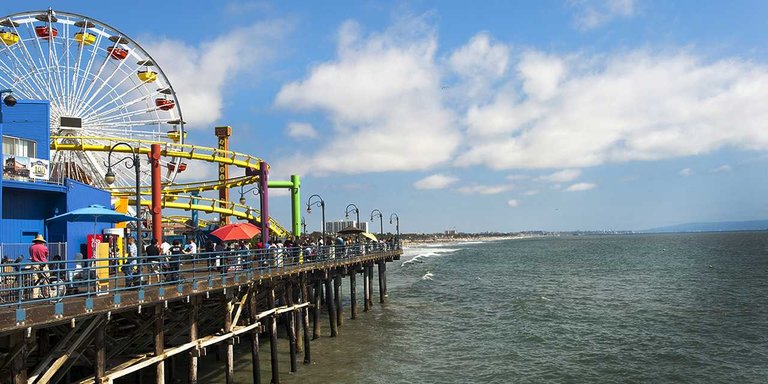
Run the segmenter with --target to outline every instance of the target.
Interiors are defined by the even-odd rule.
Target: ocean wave
[[[422,280],[433,280],[432,277],[434,277],[434,274],[430,273],[432,272],[427,272],[422,278]]]
[[[405,258],[411,257],[404,261],[401,265],[401,267],[410,264],[418,263],[422,263],[428,258],[433,257],[440,256],[444,254],[456,252],[462,249],[455,248],[453,249],[443,249],[437,250],[433,249],[429,250],[425,249],[411,249],[402,256]]]

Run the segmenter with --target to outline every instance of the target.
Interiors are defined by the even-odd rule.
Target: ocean
[[[327,315],[323,319],[323,337],[312,342],[313,365],[299,365],[298,374],[289,374],[287,340],[279,340],[281,381],[287,383],[619,383],[631,382],[718,383],[768,383],[768,233],[763,232],[549,237],[477,243],[455,243],[407,248],[401,261],[388,265],[388,303],[379,305],[377,287],[374,291],[374,308],[362,313],[362,282],[358,279],[360,316],[349,321],[349,283],[344,279],[345,319],[340,338],[328,338]],[[250,355],[245,342],[236,347],[236,382],[250,382]],[[223,365],[207,358],[202,363],[201,382],[223,382]],[[262,339],[262,379],[269,382],[269,339]]]

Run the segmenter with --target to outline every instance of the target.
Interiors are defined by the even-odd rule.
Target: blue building
[[[94,232],[101,233],[104,228],[110,228],[109,224],[79,223],[56,222],[46,223],[47,218],[93,204],[111,206],[110,193],[70,179],[60,180],[50,179],[50,107],[48,101],[25,101],[19,100],[15,106],[0,105],[0,132],[3,140],[0,152],[3,162],[3,176],[0,180],[0,209],[2,216],[0,223],[0,242],[5,256],[13,259],[20,255],[27,259],[26,248],[37,234],[42,234],[49,243],[66,243],[66,257],[71,261],[87,240],[87,235]]]

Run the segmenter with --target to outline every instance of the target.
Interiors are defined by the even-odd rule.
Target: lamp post
[[[380,210],[376,209],[374,209],[371,213],[370,221],[371,220],[372,222],[376,216],[380,219],[380,235],[383,236],[383,214]]]
[[[307,233],[306,226],[306,222],[304,217],[302,215],[301,219],[302,233],[306,235]]]
[[[355,204],[349,204],[345,209],[345,218],[349,218],[349,214],[351,213],[350,207],[353,207],[354,211],[356,215],[356,222],[355,226],[359,229],[360,224],[359,209]]]
[[[137,256],[141,255],[143,250],[142,225],[140,214],[141,212],[140,175],[140,161],[138,151],[129,144],[124,142],[120,142],[113,145],[110,149],[108,154],[107,169],[104,179],[107,185],[112,185],[116,178],[111,166],[123,163],[129,169],[133,168],[135,171],[135,190],[135,205],[137,221],[137,231],[136,229],[138,248],[138,252]],[[112,161],[111,157],[115,148],[122,145],[130,148],[133,156],[126,156],[114,163]]]
[[[308,198],[307,203],[307,213],[311,215],[311,206],[319,206],[321,209],[322,223],[321,234],[323,242],[325,242],[325,205],[324,201],[321,196],[317,195],[318,194],[313,194]],[[313,202],[312,199],[316,196],[317,201]]]
[[[396,227],[396,242],[399,247],[400,237],[399,221],[399,217],[396,213],[392,213],[390,216],[389,221],[390,224],[394,224],[392,220],[394,216],[395,219]]]

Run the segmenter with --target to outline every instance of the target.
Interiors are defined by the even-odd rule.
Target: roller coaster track
[[[200,211],[208,213],[214,213],[232,216],[250,221],[260,222],[260,211],[251,207],[232,202],[226,202],[216,199],[186,195],[167,195],[162,198],[161,207],[163,208]],[[270,216],[269,221],[269,227],[272,234],[279,237],[285,237],[291,234],[290,232]],[[143,206],[151,206],[151,200],[146,200],[142,199],[139,203]],[[128,202],[130,206],[135,204],[135,199],[129,198]]]
[[[107,152],[112,149],[112,145],[122,141],[131,144],[135,144],[137,148],[135,152],[142,154],[149,154],[151,144],[161,144],[161,156],[174,157],[183,159],[196,160],[232,165],[245,169],[249,168],[259,170],[262,159],[249,155],[221,149],[194,145],[145,140],[103,137],[81,136],[51,136],[51,142],[50,149],[58,151],[62,150],[77,151],[98,151]],[[113,149],[113,152],[128,153],[135,153],[131,149],[125,146],[120,146]],[[96,140],[108,143],[102,144],[85,144],[84,140]]]
[[[58,151],[92,151],[128,153],[150,154],[150,145],[161,144],[161,156],[203,161],[236,166],[241,168],[259,170],[262,159],[246,154],[216,148],[156,141],[118,138],[82,136],[51,136],[50,149]],[[259,180],[259,176],[244,176],[218,181],[209,181],[173,184],[163,186],[162,208],[190,210],[227,215],[260,223],[260,211],[248,206],[221,200],[189,195],[190,193],[222,189],[252,184]],[[115,197],[128,197],[130,206],[135,204],[135,191],[128,188],[115,188],[110,190]],[[291,233],[270,216],[269,221],[270,230],[275,236],[286,237]],[[135,152],[126,146],[111,147],[118,142],[126,142],[136,147]],[[147,197],[150,193],[150,186],[141,186],[140,194]],[[151,206],[151,201],[142,198],[140,202],[142,206]],[[87,140],[97,140],[105,144],[86,144]]]
[[[216,190],[227,188],[231,188],[253,184],[259,181],[259,176],[243,176],[219,181],[210,181],[183,183],[163,184],[162,191],[163,194],[190,194],[194,192],[200,192]],[[110,188],[113,196],[118,197],[126,197],[135,195],[135,188],[129,187]],[[141,194],[149,194],[151,190],[151,186],[141,186]]]
[[[191,217],[186,216],[173,215],[175,216],[163,216],[162,222],[167,223],[182,224],[191,227]],[[212,223],[207,220],[200,218],[198,220],[198,228],[205,228],[207,227]]]

